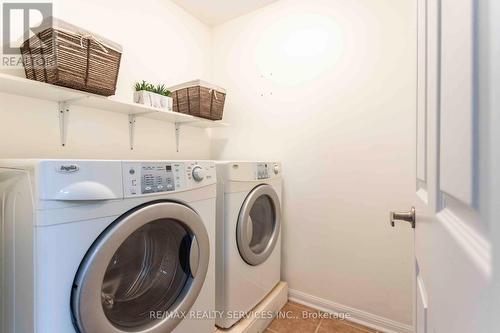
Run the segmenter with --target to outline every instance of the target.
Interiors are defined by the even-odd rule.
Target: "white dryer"
[[[280,282],[281,268],[281,237],[280,233],[281,225],[281,165],[277,162],[216,162],[218,179],[217,214],[216,297],[216,312],[223,314],[216,317],[216,325],[222,328],[229,328],[257,305]]]
[[[215,270],[215,243],[216,171],[214,163],[187,161],[150,161],[27,160],[23,161],[0,161],[1,238],[1,305],[0,332],[5,333],[146,333],[174,333],[214,332],[214,320],[205,315],[201,319],[191,315],[196,312],[207,313],[214,310]]]

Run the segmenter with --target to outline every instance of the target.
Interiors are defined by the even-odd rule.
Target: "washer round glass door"
[[[251,191],[245,200],[240,211],[237,224],[237,230],[236,234],[238,247],[240,254],[244,261],[251,265],[255,266],[264,262],[272,253],[276,245],[279,236],[280,228],[281,212],[279,198],[271,185],[259,185]]]
[[[72,307],[75,323],[81,333],[102,333],[145,332],[152,333],[169,332],[179,324],[184,313],[188,312],[197,298],[205,280],[209,261],[209,241],[207,232],[199,215],[189,208],[181,204],[169,202],[158,202],[143,206],[123,216],[106,229],[89,250],[76,275],[72,295]]]

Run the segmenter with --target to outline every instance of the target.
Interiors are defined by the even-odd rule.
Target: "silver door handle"
[[[414,227],[415,229],[416,217],[416,212],[414,207],[413,206],[409,212],[391,212],[390,215],[390,223],[393,228],[395,225],[395,221],[405,221],[410,223],[413,229]]]
[[[191,244],[190,253],[189,264],[192,277],[195,277],[198,269],[199,263],[199,245],[197,240],[195,236],[193,235]]]

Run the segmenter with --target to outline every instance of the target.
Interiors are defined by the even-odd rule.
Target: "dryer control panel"
[[[215,169],[214,163],[205,162],[197,163],[199,162],[156,161],[154,162],[123,162],[123,173],[124,191],[126,197],[168,192],[181,191],[208,185],[216,182]]]
[[[278,163],[266,162],[255,163],[255,173],[254,175],[256,180],[263,180],[272,178],[278,176],[280,172],[280,166]]]
[[[241,182],[253,181],[264,182],[282,178],[282,174],[281,163],[277,161],[254,161],[256,162],[248,161],[220,161],[216,162],[218,175],[218,179],[226,181],[243,181]]]

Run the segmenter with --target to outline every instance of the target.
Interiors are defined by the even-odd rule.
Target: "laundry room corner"
[[[386,233],[388,210],[411,199],[415,158],[412,153],[415,143],[413,110],[416,96],[415,50],[416,18],[414,1],[382,3],[366,1],[313,1],[283,0],[216,27],[214,31],[213,75],[215,83],[225,86],[229,93],[225,119],[232,125],[226,129],[212,129],[212,159],[254,159],[258,156],[283,161],[283,259],[282,276],[289,284],[290,298],[329,311],[349,312],[359,320],[397,331],[409,332],[411,328],[413,254],[409,246],[404,252],[392,250],[405,248],[404,244],[412,243],[412,233],[407,229],[392,235]]]

